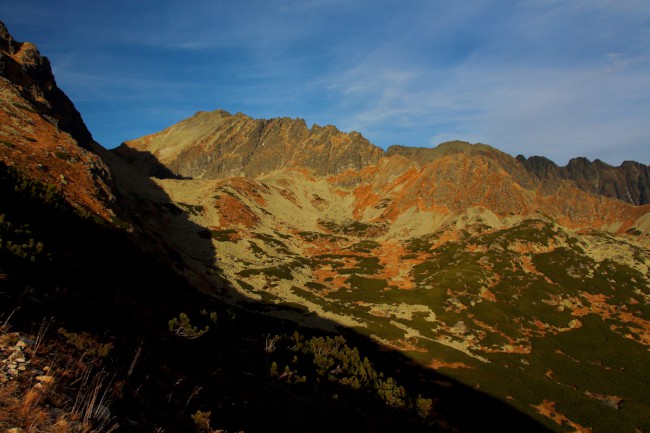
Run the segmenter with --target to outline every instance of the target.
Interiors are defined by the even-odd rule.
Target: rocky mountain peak
[[[295,118],[254,119],[241,113],[232,115],[222,109],[211,112],[202,112],[158,133],[123,143],[115,152],[140,168],[146,173],[159,176],[166,169],[171,176],[190,178],[219,178],[235,176],[254,177],[283,168],[307,169],[317,175],[336,174],[348,169],[359,169],[371,163],[376,163],[383,154],[381,149],[373,145],[357,132],[347,134],[330,125],[322,127],[314,124],[310,130],[303,119]]]
[[[474,144],[464,141],[456,140],[442,143],[435,147],[410,147],[399,145],[394,145],[389,147],[386,152],[386,156],[400,155],[405,156],[421,165],[435,160],[444,156],[461,153],[469,155],[474,155],[481,154],[494,156],[502,152],[488,145],[478,143]]]

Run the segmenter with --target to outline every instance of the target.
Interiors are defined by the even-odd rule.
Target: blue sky
[[[512,155],[544,155],[562,165],[575,155],[617,164],[630,159],[650,164],[650,0],[496,0],[452,1],[332,0],[148,1],[1,0],[0,17],[17,40],[34,42],[51,61],[58,85],[71,97],[97,141],[110,149],[129,139],[155,132],[196,113],[220,108],[258,118],[301,117],[309,124],[332,124],[345,131],[359,131],[373,143],[385,148],[391,144],[430,147],[451,139],[487,143]]]

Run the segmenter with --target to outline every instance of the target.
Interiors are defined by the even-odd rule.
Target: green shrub
[[[204,412],[198,409],[191,417],[194,423],[197,427],[199,432],[204,432],[211,433],[212,431],[210,419],[211,415],[211,411]]]
[[[209,331],[209,325],[206,325],[203,330],[199,330],[197,326],[191,324],[189,317],[186,313],[180,313],[178,318],[173,318],[169,320],[168,324],[169,330],[178,336],[189,339],[194,339],[198,338],[202,336]],[[214,313],[214,319],[216,322],[216,313]]]
[[[366,357],[362,357],[358,349],[347,344],[345,338],[339,335],[333,337],[327,336],[306,338],[296,331],[291,337],[275,337],[277,351],[272,352],[274,356],[283,356],[281,348],[286,348],[289,352],[284,354],[287,360],[294,354],[290,364],[298,365],[302,369],[313,369],[317,378],[325,378],[330,382],[345,386],[355,391],[364,391],[381,399],[388,407],[411,410],[420,413],[423,418],[431,415],[433,402],[419,395],[415,398],[410,398],[405,389],[393,377],[385,377],[383,373],[377,371],[370,360]],[[293,383],[306,382],[307,376],[298,376],[297,370],[293,370],[287,365],[279,377]],[[273,361],[270,370],[271,377],[276,377],[278,373],[277,361]],[[283,340],[287,344],[280,344]]]
[[[91,356],[106,357],[113,347],[113,343],[99,343],[91,334],[84,332],[81,333],[69,332],[64,328],[62,327],[58,329],[58,333],[66,338],[67,343],[72,345],[82,352]]]
[[[231,239],[230,234],[234,234],[238,232],[237,231],[233,229],[228,229],[224,230],[210,230],[210,234],[212,238],[219,242],[233,242]]]
[[[198,215],[204,210],[204,206],[200,205],[193,205],[181,202],[177,203],[186,209],[186,211],[193,215]]]
[[[56,157],[60,158],[58,159],[66,160],[70,159],[71,155],[68,153],[64,151],[55,151],[54,153]]]
[[[16,102],[11,103],[16,107],[20,108],[24,110],[32,113],[37,114],[37,111],[33,108],[32,107],[22,103]]]

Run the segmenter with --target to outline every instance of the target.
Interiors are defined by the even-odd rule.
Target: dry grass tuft
[[[48,432],[63,433],[91,433],[111,432],[118,427],[110,413],[109,407],[114,395],[113,378],[101,368],[101,361],[98,355],[90,356],[85,353],[80,356],[68,345],[46,337],[46,327],[42,326],[37,337],[33,339],[17,333],[0,335],[0,380],[5,383],[0,383],[0,431],[20,431],[24,433]],[[20,356],[26,358],[19,370],[11,366],[12,360]],[[31,342],[18,347],[16,342]],[[73,394],[69,390],[75,390]]]

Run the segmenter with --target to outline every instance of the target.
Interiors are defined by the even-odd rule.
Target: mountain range
[[[213,431],[213,427],[259,431],[270,425],[289,431],[389,431],[406,426],[412,431],[645,431],[650,428],[650,401],[646,393],[650,368],[650,201],[648,165],[628,160],[618,167],[578,157],[561,167],[541,156],[511,156],[489,145],[454,141],[431,148],[393,146],[383,151],[356,132],[345,133],[332,126],[307,126],[303,119],[257,119],[220,110],[199,113],[155,134],[127,141],[110,151],[95,142],[72,102],[57,86],[48,62],[32,44],[16,42],[0,24],[0,158],[3,184],[0,283],[7,307],[2,312],[23,329],[56,312],[59,323],[100,341],[110,334],[118,355],[102,363],[123,375],[123,389],[113,408],[122,429],[184,431],[192,421],[200,431]],[[140,375],[127,368],[138,346],[146,348]],[[71,338],[68,331],[52,337],[51,352]],[[189,318],[203,322],[205,327],[189,325]],[[64,411],[66,402],[49,405]]]
[[[625,161],[620,167],[613,167],[599,160],[591,161],[583,157],[571,159],[566,167],[559,167],[547,158],[535,156],[529,158],[519,155],[515,158],[520,164],[507,160],[507,156],[486,145],[471,145],[462,142],[446,143],[436,148],[413,148],[395,145],[385,151],[373,145],[357,132],[346,134],[331,126],[322,127],[314,124],[310,130],[303,119],[280,118],[267,120],[257,120],[240,113],[233,116],[221,109],[211,113],[201,112],[161,132],[124,143],[116,152],[147,173],[161,177],[173,175],[190,178],[219,178],[235,176],[254,177],[279,169],[304,168],[318,176],[338,174],[346,170],[359,170],[367,166],[377,164],[380,158],[401,155],[421,166],[449,154],[457,153],[480,154],[500,160],[511,175],[523,167],[531,179],[520,173],[516,180],[528,185],[543,184],[548,191],[563,180],[572,180],[576,187],[587,192],[621,200],[636,205],[649,204],[649,166],[632,161]],[[158,172],[161,164],[172,173]]]

